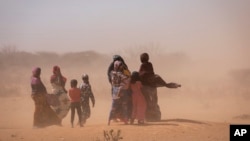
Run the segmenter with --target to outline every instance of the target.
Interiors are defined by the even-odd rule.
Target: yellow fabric
[[[131,76],[131,72],[127,69],[124,69],[123,72],[123,74],[127,76]]]

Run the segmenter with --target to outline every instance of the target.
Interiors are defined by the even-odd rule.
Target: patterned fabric
[[[109,123],[110,125],[110,120],[118,118],[122,119],[122,120],[126,123],[129,117],[130,117],[129,110],[128,101],[129,103],[129,93],[128,89],[129,77],[123,74],[122,72],[118,71],[111,71],[112,92],[112,96],[113,102],[112,100],[112,105],[109,117]],[[119,118],[118,116],[119,114]]]
[[[111,71],[112,88],[112,98],[114,99],[118,99],[121,95],[120,91],[122,90],[120,89],[127,89],[125,88],[129,86],[127,86],[128,84],[128,77],[121,72],[117,71]]]
[[[52,85],[52,94],[48,95],[47,97],[51,107],[55,112],[60,119],[63,119],[68,113],[70,109],[70,101],[67,95],[67,91],[65,89],[65,84],[67,79],[61,74],[61,71],[59,66],[54,66],[52,72],[53,70],[53,75],[51,76],[50,81]]]
[[[85,123],[88,118],[89,118],[91,114],[90,103],[89,101],[91,100],[93,107],[95,104],[95,100],[91,87],[91,85],[87,83],[85,83],[84,82],[80,84],[81,95],[81,99],[82,115],[82,122]]]
[[[63,119],[68,113],[70,109],[70,100],[67,95],[67,94],[62,86],[58,86],[58,85],[52,83],[52,94],[48,94],[48,100],[50,104],[50,106],[55,112],[60,119]]]
[[[130,72],[127,65],[126,64],[123,58],[119,55],[114,55],[113,58],[113,60],[110,64],[107,71],[107,74],[109,82],[111,83],[111,71],[114,70],[114,62],[117,61],[121,61],[123,66],[124,71],[123,69],[123,71],[125,75],[130,75]]]

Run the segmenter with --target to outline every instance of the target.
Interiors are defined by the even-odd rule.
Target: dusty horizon
[[[16,1],[0,1],[0,86],[0,109],[2,113],[0,119],[0,141],[11,140],[39,141],[43,140],[50,141],[60,140],[61,141],[82,140],[99,141],[103,139],[103,130],[116,129],[121,129],[124,140],[149,141],[171,140],[180,141],[229,141],[229,125],[233,123],[250,124],[250,112],[249,108],[250,96],[250,63],[250,36],[249,1],[198,1],[194,0],[186,1],[151,1],[123,1],[97,2],[77,1],[71,2],[61,1],[60,3],[49,1],[34,2],[30,0]],[[139,55],[146,51],[150,56],[150,60],[153,64],[155,73],[160,75],[168,82],[177,82],[183,86],[177,89],[157,88],[159,103],[162,115],[162,121],[155,123],[147,123],[146,126],[140,127],[131,125],[125,126],[121,123],[111,123],[111,126],[107,126],[107,119],[111,104],[110,87],[107,78],[107,69],[114,54],[122,55],[131,72],[139,69],[140,63]],[[89,74],[91,84],[96,100],[96,106],[92,109],[92,114],[84,128],[75,127],[75,129],[70,128],[70,112],[63,121],[63,127],[52,126],[37,130],[32,128],[34,104],[31,98],[30,78],[33,67],[41,67],[42,71],[41,78],[49,94],[52,90],[49,80],[54,65],[60,66],[63,75],[67,78],[66,89],[69,89],[69,83],[71,79],[77,79],[80,83],[83,72]]]
[[[121,129],[124,140],[143,140],[147,139],[156,140],[175,139],[180,141],[185,140],[188,136],[192,140],[197,140],[224,141],[228,140],[229,123],[239,123],[250,124],[249,99],[249,87],[248,87],[250,75],[249,67],[245,63],[240,64],[228,59],[225,63],[225,58],[220,60],[201,59],[197,60],[184,53],[169,53],[155,52],[151,49],[135,49],[131,52],[125,52],[121,51],[116,53],[122,55],[128,66],[131,71],[138,70],[140,63],[138,55],[142,52],[148,52],[150,56],[150,61],[154,64],[155,73],[160,75],[168,82],[175,82],[180,83],[183,87],[176,89],[158,88],[158,95],[163,121],[159,123],[149,123],[139,131],[136,126],[123,126],[122,123],[111,123],[111,127],[106,125],[111,103],[110,88],[106,74],[108,66],[112,60],[112,55],[102,54],[93,51],[69,53],[62,55],[56,55],[53,53],[44,53],[32,54],[20,52],[15,52],[11,54],[0,53],[0,65],[1,69],[0,76],[1,77],[0,84],[2,87],[0,91],[0,97],[1,109],[3,113],[0,119],[0,139],[7,140],[13,140],[21,138],[24,140],[40,140],[35,137],[37,137],[52,141],[57,140],[71,140],[71,137],[78,141],[84,138],[88,140],[98,140],[94,138],[102,138],[102,134],[103,130],[115,129],[116,130]],[[34,108],[34,104],[30,96],[30,81],[31,71],[34,66],[38,66],[42,68],[41,78],[49,93],[51,92],[51,87],[49,79],[52,74],[52,67],[59,64],[63,75],[67,78],[66,89],[69,89],[69,81],[74,78],[80,82],[82,73],[89,73],[90,81],[96,100],[96,104],[92,111],[92,115],[83,129],[77,127],[74,129],[70,128],[70,113],[63,121],[63,127],[52,126],[39,130],[32,129],[32,124]],[[146,132],[147,136],[135,136],[134,131],[141,135]],[[45,131],[56,133],[48,135]],[[92,131],[90,135],[84,133]],[[31,132],[35,136],[29,136]]]

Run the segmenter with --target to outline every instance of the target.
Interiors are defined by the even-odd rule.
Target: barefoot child
[[[79,119],[80,127],[82,127],[81,116],[81,107],[80,103],[81,97],[80,99],[81,92],[79,88],[77,88],[77,80],[73,79],[71,81],[71,88],[69,90],[69,96],[71,100],[71,125],[73,129],[74,125],[73,122],[74,124],[75,109],[77,110],[78,117]]]

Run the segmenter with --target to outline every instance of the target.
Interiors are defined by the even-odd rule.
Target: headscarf
[[[118,61],[116,60],[122,61],[123,60],[121,56],[119,55],[113,55],[113,61]]]
[[[58,66],[54,66],[53,69],[53,74],[57,74],[55,73],[57,72],[61,75],[60,67]]]
[[[65,86],[65,84],[67,79],[61,74],[60,67],[56,65],[53,67],[53,75],[51,77],[50,81],[51,83],[55,83],[60,84],[60,85]]]
[[[32,71],[32,76],[35,77],[40,78],[41,70],[41,68],[39,67],[35,67]]]
[[[43,93],[47,93],[46,89],[40,78],[41,70],[41,68],[39,67],[37,67],[33,69],[32,72],[31,82],[32,94]]]
[[[35,67],[32,71],[31,84],[34,85],[40,83],[40,80],[41,68],[37,67]]]
[[[87,75],[86,73],[82,75],[82,79],[85,83],[89,83],[89,78],[88,73]]]

